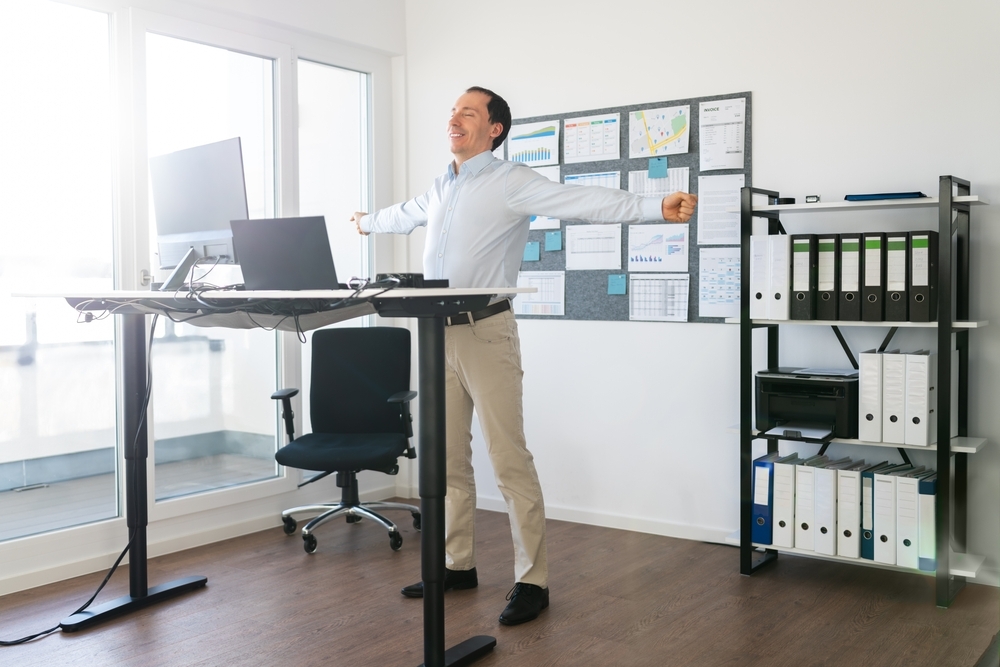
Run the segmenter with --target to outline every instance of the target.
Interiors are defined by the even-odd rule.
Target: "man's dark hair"
[[[493,140],[492,150],[494,150],[503,143],[509,133],[512,119],[509,106],[505,100],[494,92],[483,87],[473,86],[466,90],[467,93],[477,92],[484,94],[490,98],[487,106],[490,123],[498,123],[502,124],[502,131],[500,135]]]

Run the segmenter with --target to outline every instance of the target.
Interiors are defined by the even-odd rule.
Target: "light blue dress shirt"
[[[380,210],[361,219],[360,226],[364,232],[408,234],[418,227],[428,226],[423,261],[425,279],[448,279],[451,287],[468,288],[515,287],[529,230],[530,216],[539,215],[570,221],[598,223],[632,223],[662,221],[661,198],[641,196],[611,188],[559,184],[551,181],[524,164],[499,160],[488,150],[464,162],[456,175],[452,163],[428,192],[409,201]]]

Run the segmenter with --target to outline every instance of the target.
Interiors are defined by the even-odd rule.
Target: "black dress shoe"
[[[532,584],[516,583],[507,596],[508,604],[499,618],[500,623],[506,625],[515,625],[531,621],[538,617],[541,611],[549,606],[549,590]]]
[[[469,570],[464,571],[445,569],[444,591],[470,589],[478,586],[478,581],[476,567]],[[413,598],[423,598],[423,581],[401,588],[402,596]]]

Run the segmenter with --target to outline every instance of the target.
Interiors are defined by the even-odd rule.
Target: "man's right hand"
[[[360,226],[360,222],[363,216],[368,214],[364,212],[355,212],[351,218],[351,221],[355,223],[357,230],[359,234],[367,236],[368,232],[363,231]]]

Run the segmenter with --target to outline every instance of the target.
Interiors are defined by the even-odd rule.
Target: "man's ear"
[[[494,123],[489,137],[494,138],[499,137],[503,130],[503,123]]]

